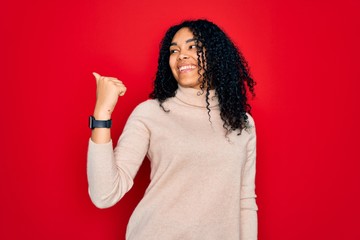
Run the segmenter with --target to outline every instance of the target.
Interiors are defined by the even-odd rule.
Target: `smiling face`
[[[180,86],[185,87],[200,89],[201,81],[201,74],[205,71],[199,68],[198,64],[197,47],[197,42],[189,28],[181,28],[174,36],[170,48],[170,53],[169,64],[173,75],[176,80]],[[199,70],[201,71],[199,75]]]

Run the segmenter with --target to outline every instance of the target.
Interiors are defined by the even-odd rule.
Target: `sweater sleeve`
[[[255,200],[256,196],[255,191],[255,184],[256,162],[256,136],[255,125],[253,120],[250,115],[248,115],[251,128],[249,129],[250,133],[250,138],[247,147],[247,159],[244,166],[242,179],[241,194],[241,210],[240,214],[241,220],[241,240],[256,240],[257,238],[258,227],[257,220],[257,212],[258,208]]]
[[[147,152],[149,144],[149,137],[150,133],[141,118],[137,107],[130,116],[118,141],[114,150],[112,142],[104,144],[96,144],[91,139],[89,140],[87,162],[87,172],[89,188],[89,194],[92,201],[97,208],[107,208],[112,206],[118,202],[131,188],[133,185],[133,180]]]

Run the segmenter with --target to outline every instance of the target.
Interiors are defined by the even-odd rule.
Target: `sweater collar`
[[[191,105],[193,106],[206,108],[207,105],[206,100],[206,90],[200,90],[192,88],[186,88],[179,85],[178,84],[178,89],[177,89],[175,97],[185,104]],[[208,100],[209,98],[209,106],[210,108],[217,107],[218,105],[218,98],[216,97],[215,90],[210,90]]]

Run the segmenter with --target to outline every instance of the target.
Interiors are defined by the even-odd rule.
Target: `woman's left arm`
[[[248,115],[251,128],[248,130],[250,134],[250,138],[247,147],[247,158],[244,166],[242,179],[241,194],[241,210],[240,215],[241,219],[241,240],[257,240],[258,231],[257,212],[258,208],[255,200],[256,196],[255,191],[255,185],[256,163],[256,133],[254,121],[250,115]]]

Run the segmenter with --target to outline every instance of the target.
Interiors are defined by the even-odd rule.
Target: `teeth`
[[[192,65],[185,65],[187,66],[182,66],[178,68],[180,69],[178,70],[183,71],[187,69],[193,69],[196,67]]]

